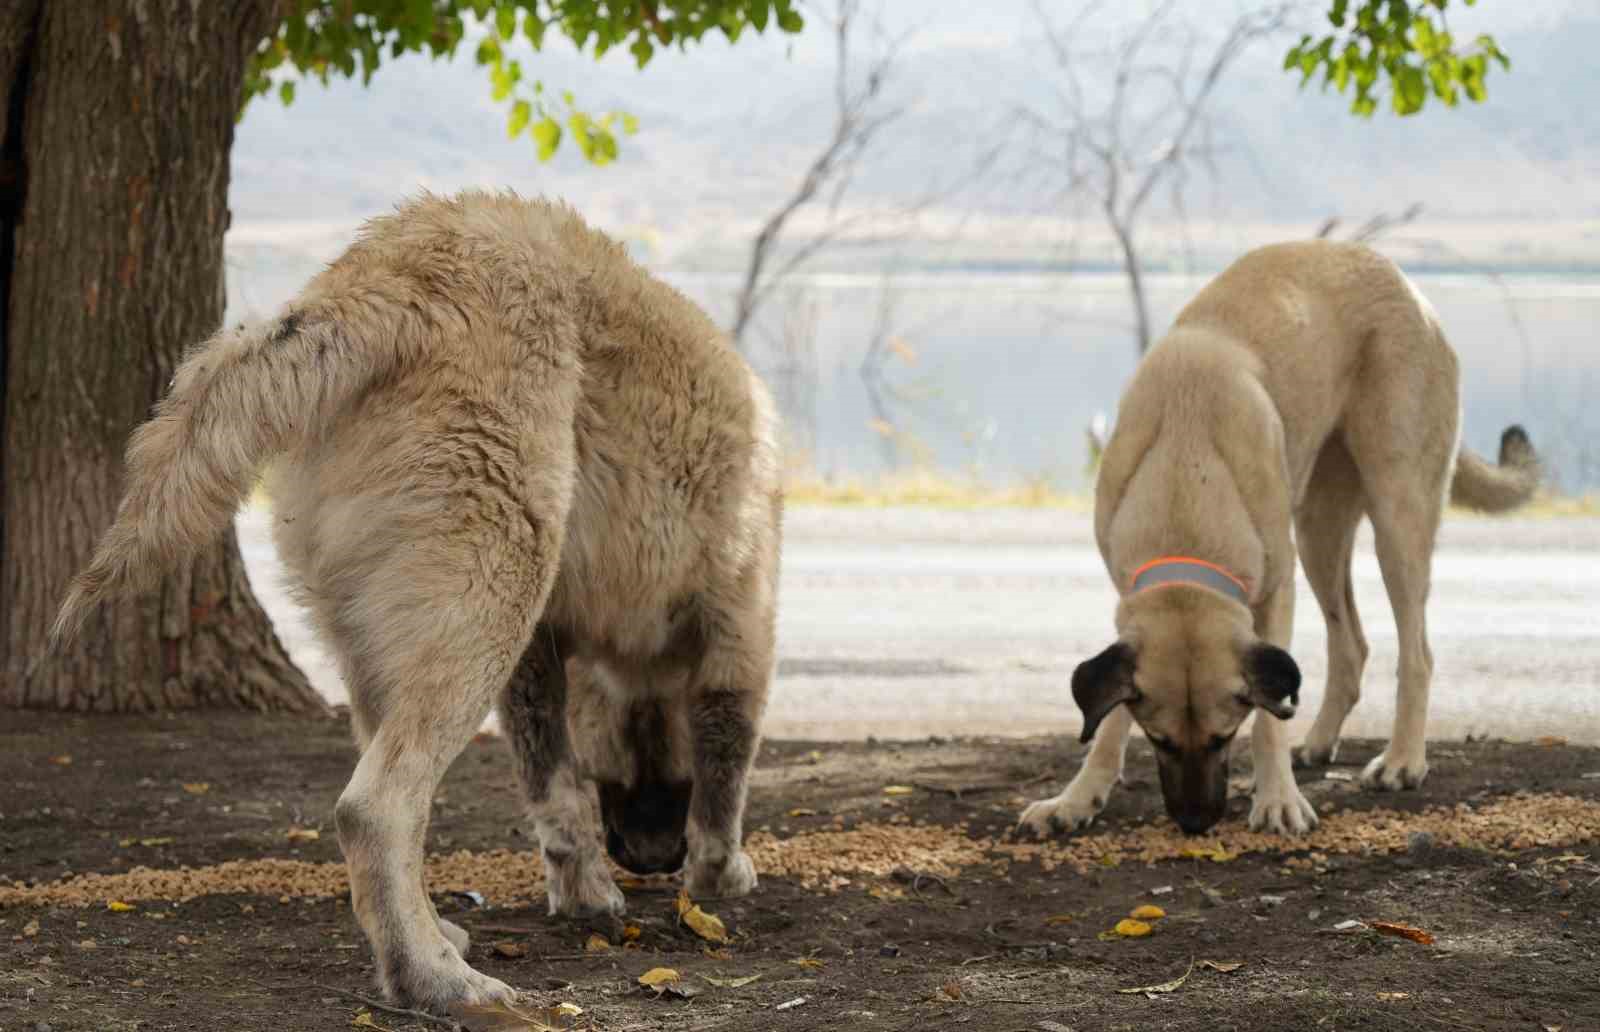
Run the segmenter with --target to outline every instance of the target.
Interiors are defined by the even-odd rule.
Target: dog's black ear
[[[1252,646],[1246,653],[1244,659],[1244,677],[1249,690],[1252,703],[1280,719],[1287,720],[1293,717],[1297,706],[1301,675],[1299,668],[1288,652],[1273,645],[1263,643]]]
[[[1085,719],[1080,742],[1088,743],[1105,717],[1118,706],[1132,700],[1136,694],[1133,678],[1135,663],[1134,648],[1123,642],[1117,642],[1096,656],[1079,664],[1072,677],[1072,694]]]

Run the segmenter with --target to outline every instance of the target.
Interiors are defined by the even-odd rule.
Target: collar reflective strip
[[[1201,560],[1179,557],[1171,557],[1151,561],[1136,569],[1131,582],[1131,591],[1135,592],[1165,584],[1180,583],[1193,583],[1219,592],[1245,605],[1249,606],[1249,593],[1244,583],[1221,567]]]

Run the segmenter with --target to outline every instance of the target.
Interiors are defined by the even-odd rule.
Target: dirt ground
[[[1351,779],[1376,746],[1352,741],[1334,771],[1300,775],[1324,822],[1316,838],[1286,848],[1244,830],[1245,798],[1212,836],[1183,840],[1163,814],[1148,747],[1131,746],[1129,781],[1088,836],[1044,847],[1010,838],[1020,802],[1055,792],[1083,750],[1064,738],[849,744],[773,741],[763,746],[746,826],[763,885],[750,899],[702,902],[725,923],[732,942],[714,947],[678,919],[672,879],[629,885],[626,921],[568,922],[547,918],[507,753],[497,740],[476,741],[453,767],[438,796],[430,846],[437,907],[473,934],[470,963],[531,993],[548,1022],[610,1030],[786,1029],[1173,1030],[1385,1029],[1600,1030],[1600,750],[1557,743],[1436,742],[1426,789],[1393,797],[1362,792]],[[280,1032],[358,1027],[405,1030],[443,1027],[363,1005],[354,996],[373,996],[371,963],[346,899],[330,811],[354,760],[344,724],[244,716],[114,718],[5,713],[0,728],[0,1032],[241,1029]],[[1115,938],[1109,931],[1141,904],[1165,910],[1147,937]],[[637,977],[658,966],[677,970],[690,998],[640,987]],[[1351,922],[1402,922],[1435,937],[1424,945]],[[583,1013],[558,1021],[546,1008],[566,1001]],[[1179,979],[1171,991],[1123,992]]]

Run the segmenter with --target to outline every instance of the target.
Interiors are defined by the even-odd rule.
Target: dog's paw
[[[470,946],[470,935],[459,926],[443,918],[437,918],[437,924],[441,933],[464,959]]]
[[[1429,768],[1424,755],[1407,758],[1403,757],[1391,762],[1388,749],[1369,762],[1360,780],[1365,788],[1382,791],[1390,791],[1418,788],[1426,778]]]
[[[684,885],[692,898],[699,899],[733,898],[748,895],[757,887],[758,879],[753,863],[746,853],[741,850],[715,860],[691,860],[685,871]]]
[[[619,915],[625,911],[625,898],[613,879],[597,849],[580,849],[562,856],[547,849],[544,854],[549,912],[552,916],[583,917],[606,914]]]
[[[1019,831],[1028,831],[1041,839],[1086,829],[1105,807],[1107,799],[1106,794],[1089,791],[1076,792],[1071,787],[1056,797],[1031,803],[1022,813],[1018,826]]]
[[[1317,825],[1318,819],[1314,809],[1290,778],[1275,784],[1267,783],[1258,788],[1254,796],[1249,821],[1250,830],[1295,836],[1304,834]]]
[[[1328,766],[1336,759],[1338,748],[1338,741],[1320,745],[1309,740],[1301,745],[1294,747],[1291,753],[1293,767],[1297,769],[1310,769]]]
[[[423,953],[409,955],[383,978],[385,993],[397,1005],[439,1015],[450,1015],[454,1007],[517,1003],[518,993],[505,983],[477,971],[465,963],[458,954],[441,942],[436,958],[425,961]]]

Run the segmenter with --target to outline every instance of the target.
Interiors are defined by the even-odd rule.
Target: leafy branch
[[[1285,56],[1284,69],[1301,71],[1303,89],[1320,70],[1324,91],[1331,85],[1338,93],[1352,92],[1351,112],[1369,118],[1377,109],[1382,87],[1387,80],[1392,110],[1401,117],[1422,111],[1431,93],[1448,107],[1456,107],[1463,95],[1475,103],[1487,98],[1486,80],[1493,62],[1508,71],[1511,63],[1491,35],[1479,34],[1470,45],[1458,45],[1446,21],[1449,0],[1334,0],[1327,17],[1336,31],[1317,40],[1307,33]],[[1460,0],[1471,7],[1476,0]]]
[[[244,103],[274,92],[285,106],[294,102],[297,77],[313,77],[325,85],[336,77],[369,82],[383,62],[422,52],[434,59],[454,57],[474,21],[487,27],[475,51],[475,62],[487,70],[493,99],[508,103],[507,130],[513,139],[527,132],[541,160],[548,160],[568,135],[587,160],[602,166],[618,156],[617,131],[630,136],[638,127],[632,115],[614,111],[593,115],[579,106],[570,91],[550,92],[541,81],[530,79],[507,48],[520,35],[539,52],[552,30],[597,59],[624,46],[642,69],[660,48],[684,49],[718,30],[732,43],[748,30],[764,32],[769,24],[786,33],[800,32],[804,23],[792,0],[388,0],[281,0],[281,18],[258,49],[247,74]]]

